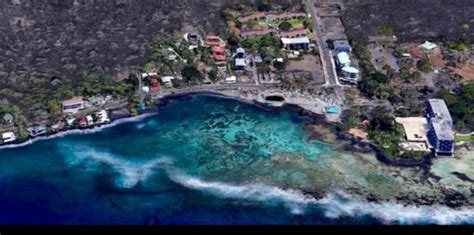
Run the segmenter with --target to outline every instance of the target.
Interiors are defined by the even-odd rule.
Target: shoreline
[[[154,99],[154,104],[144,110],[140,110],[138,116],[131,116],[124,114],[119,115],[115,114],[110,116],[110,121],[109,123],[82,128],[66,128],[53,133],[50,133],[35,137],[30,137],[24,140],[19,140],[10,144],[0,145],[0,150],[21,147],[29,145],[37,141],[51,139],[61,137],[69,134],[94,133],[106,128],[112,127],[123,123],[137,121],[157,114],[160,109],[168,105],[171,100],[177,100],[194,96],[204,96],[232,100],[257,108],[269,114],[276,114],[286,110],[296,113],[301,116],[310,118],[311,121],[303,124],[303,129],[305,124],[316,125],[323,125],[336,135],[335,141],[339,142],[343,142],[339,151],[351,153],[373,153],[380,163],[392,166],[401,167],[420,167],[427,169],[431,166],[434,156],[431,152],[426,154],[419,161],[405,161],[393,160],[386,156],[381,148],[371,143],[348,137],[335,123],[327,120],[324,114],[319,114],[293,103],[282,102],[277,106],[266,104],[254,99],[247,99],[224,92],[203,90],[205,91],[186,91],[167,94]],[[318,133],[311,130],[306,130],[312,134],[308,140],[309,142],[315,140],[333,145],[336,143],[329,143],[323,140],[325,139],[311,138]],[[124,109],[124,107],[107,110],[110,113]]]
[[[328,122],[323,116],[314,113],[296,105],[290,104],[286,104],[276,107],[267,105],[259,102],[226,95],[216,92],[186,92],[184,93],[170,94],[155,101],[153,106],[140,112],[138,116],[132,117],[123,117],[117,116],[113,118],[109,124],[87,128],[82,128],[68,129],[51,134],[29,139],[18,144],[0,146],[0,150],[5,149],[9,149],[22,147],[30,145],[37,141],[48,140],[62,137],[73,134],[87,134],[99,132],[104,129],[125,123],[139,121],[155,115],[163,107],[167,106],[171,101],[196,96],[202,96],[213,97],[223,99],[235,100],[273,114],[288,110],[310,118],[312,122],[306,122],[302,123],[304,129],[305,124],[316,125],[323,125],[337,136],[336,142],[343,141],[339,146],[335,146],[334,150],[342,153],[361,154],[374,154],[379,164],[407,168],[422,167],[424,172],[424,177],[437,177],[429,171],[432,160],[432,155],[425,156],[419,163],[406,163],[394,162],[386,157],[377,146],[372,144],[347,138],[336,124]],[[396,202],[405,205],[414,205],[418,206],[425,205],[444,205],[453,208],[460,208],[474,206],[458,196],[460,195],[450,191],[443,192],[439,195],[434,197],[423,196],[419,198],[413,198],[403,194],[388,198],[380,198],[365,191],[364,188],[349,188],[343,190],[351,195],[354,195],[363,198],[368,202],[382,203],[383,202]],[[299,188],[294,188],[290,185],[286,185],[285,187],[299,190],[303,193],[317,199],[322,198],[331,191],[302,190]],[[362,145],[362,149],[356,149],[353,147]],[[347,151],[348,147],[353,149]]]

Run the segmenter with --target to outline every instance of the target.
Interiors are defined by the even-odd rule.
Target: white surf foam
[[[3,149],[12,149],[27,146],[39,141],[49,140],[52,139],[59,138],[74,134],[89,134],[96,133],[108,128],[114,127],[118,125],[126,123],[137,122],[152,116],[155,114],[151,113],[149,114],[145,114],[140,116],[127,118],[119,119],[109,124],[98,127],[91,129],[82,130],[78,129],[63,131],[52,135],[37,137],[26,141],[19,144],[9,144],[0,146],[0,150]]]
[[[98,170],[97,163],[105,164],[115,170],[119,175],[115,182],[117,187],[128,188],[133,188],[140,182],[148,179],[153,172],[154,169],[161,165],[171,164],[171,159],[164,157],[158,157],[155,159],[147,161],[139,162],[128,160],[114,156],[112,153],[104,150],[100,150],[87,146],[76,145],[75,147],[65,146],[64,149],[67,149],[68,153],[73,153],[67,158],[66,162],[72,166],[82,164],[92,170]],[[93,162],[87,162],[87,160],[91,161]]]
[[[376,218],[384,223],[408,224],[429,223],[445,225],[450,224],[474,223],[474,208],[469,208],[455,209],[444,206],[406,206],[395,203],[372,203],[340,192],[328,194],[324,199],[317,200],[296,190],[286,190],[273,186],[259,184],[239,185],[234,185],[218,182],[208,182],[179,173],[178,170],[170,173],[170,178],[174,181],[186,187],[198,190],[203,190],[211,193],[219,197],[243,199],[261,201],[270,201],[278,200],[284,202],[293,214],[303,214],[307,206],[314,206],[323,209],[325,216],[329,218],[339,218],[345,216],[353,217],[370,216]]]
[[[155,170],[164,169],[172,181],[190,189],[207,192],[217,197],[250,200],[264,203],[281,202],[294,214],[304,214],[309,205],[313,208],[320,208],[326,217],[337,219],[345,216],[352,217],[371,216],[387,224],[393,223],[400,224],[425,224],[430,223],[443,225],[448,224],[474,223],[474,208],[455,209],[444,206],[406,206],[395,203],[374,203],[340,192],[328,194],[325,198],[318,200],[297,190],[287,190],[274,186],[262,184],[255,184],[235,185],[218,181],[209,182],[188,175],[172,166],[172,160],[163,157],[143,162],[132,162],[113,155],[109,152],[101,151],[87,146],[72,150],[74,157],[69,163],[73,165],[82,163],[87,159],[106,164],[112,168],[121,175],[116,182],[118,187],[131,188],[135,186],[141,181],[146,181]]]

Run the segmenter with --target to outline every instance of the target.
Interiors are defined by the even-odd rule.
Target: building
[[[245,23],[254,20],[258,20],[266,18],[266,16],[264,12],[255,12],[248,15],[240,16],[238,19],[238,21],[241,23]]]
[[[7,114],[4,115],[3,118],[4,123],[8,125],[13,124],[14,120],[14,118],[12,114],[7,113]]]
[[[241,58],[237,58],[236,60],[235,58],[235,70],[245,70],[246,68],[246,63],[245,59]]]
[[[163,83],[164,84],[167,86],[172,86],[172,80],[174,80],[174,77],[170,76],[165,76],[161,78],[161,80]]]
[[[425,152],[428,151],[428,139],[427,135],[429,130],[429,127],[427,119],[423,117],[398,117],[394,120],[403,126],[405,134],[406,142],[401,145],[406,149],[412,151],[421,151]]]
[[[110,121],[110,120],[106,111],[104,110],[100,110],[102,111],[99,111],[95,113],[95,117],[97,118],[97,124],[102,124],[111,122]]]
[[[261,56],[259,55],[255,55],[257,56],[253,56],[251,60],[252,66],[259,67],[263,62],[263,60]]]
[[[453,125],[453,121],[446,104],[444,100],[438,99],[431,99],[428,101],[427,114],[428,122],[429,126],[428,137],[429,142],[432,146],[436,154],[436,155],[451,156],[454,152],[454,140]]]
[[[336,55],[336,64],[338,68],[343,68],[351,65],[351,62],[349,54],[345,52],[341,52]]]
[[[424,50],[430,52],[428,51],[432,51],[437,48],[437,45],[428,41],[425,41],[425,43],[421,44],[419,47]]]
[[[214,46],[221,47],[225,47],[226,45],[225,41],[223,40],[218,36],[212,35],[208,35],[205,39],[206,46],[207,45],[212,47]]]
[[[198,45],[198,44],[200,40],[200,36],[198,32],[189,32],[188,34],[187,32],[186,38],[189,43],[193,45]]]
[[[236,76],[233,76],[225,78],[225,83],[232,84],[236,83],[237,81],[237,80]]]
[[[212,57],[215,61],[216,62],[225,62],[226,60],[226,51],[225,47],[215,46],[211,48],[212,56]]]
[[[78,112],[80,110],[85,108],[83,98],[82,96],[78,96],[76,97],[71,98],[73,99],[66,100],[62,102],[62,109],[64,113],[69,113],[74,114]]]
[[[3,144],[10,143],[16,141],[16,137],[14,133],[12,132],[5,132],[7,133],[2,133],[2,142]]]
[[[344,80],[351,81],[357,81],[359,78],[359,71],[357,68],[350,66],[346,66],[341,69],[341,75],[342,75]]]
[[[29,135],[32,137],[35,137],[43,135],[47,133],[47,129],[46,126],[42,125],[38,125],[40,126],[35,126],[28,128]]]
[[[309,31],[310,30],[304,29],[295,29],[297,30],[293,30],[282,32],[281,31],[278,35],[281,37],[285,38],[289,38],[306,37],[308,35]]]
[[[244,58],[245,56],[245,49],[243,48],[238,48],[236,51],[236,57],[239,58]]]
[[[331,43],[333,43],[334,51],[337,53],[344,52],[348,53],[352,52],[352,49],[348,41],[346,40],[336,40]]]
[[[310,49],[309,48],[310,41],[308,37],[300,37],[298,38],[282,38],[281,40],[282,44],[285,49],[298,50],[302,50],[300,49],[306,50]]]
[[[152,78],[151,80],[150,78],[150,83],[149,92],[154,93],[159,92],[161,89],[159,85],[158,80],[157,78]]]
[[[275,33],[278,31],[273,28],[268,27],[270,26],[264,26],[266,27],[261,27],[252,29],[244,30],[241,31],[240,35],[242,39],[247,39],[251,37],[259,36],[263,36],[263,35]]]
[[[87,100],[93,105],[96,106],[102,106],[106,104],[106,100],[105,97],[101,96],[94,96],[96,97],[92,97]]]

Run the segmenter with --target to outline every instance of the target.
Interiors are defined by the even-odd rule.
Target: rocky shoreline
[[[404,194],[394,195],[389,198],[381,198],[365,189],[360,187],[349,187],[345,189],[345,193],[363,198],[370,202],[396,202],[405,205],[443,205],[455,208],[459,208],[469,206],[474,206],[464,195],[452,189],[445,188],[431,184],[430,179],[436,181],[441,179],[437,176],[432,174],[429,170],[432,163],[433,155],[428,155],[418,162],[399,162],[388,159],[378,147],[369,143],[349,138],[340,127],[333,123],[326,121],[322,116],[309,111],[295,105],[287,104],[280,107],[275,107],[262,103],[224,95],[217,92],[189,92],[185,93],[178,93],[165,96],[155,102],[154,106],[140,112],[139,116],[134,118],[143,118],[147,115],[152,115],[158,112],[163,107],[167,105],[173,100],[177,100],[193,96],[207,96],[225,99],[232,99],[258,108],[269,113],[276,114],[284,110],[289,110],[307,117],[311,120],[303,124],[302,128],[311,133],[307,139],[308,142],[315,141],[325,142],[331,144],[343,142],[334,147],[339,151],[354,154],[374,154],[381,165],[397,166],[401,168],[422,168],[424,172],[423,176],[420,180],[424,184],[428,184],[434,189],[432,194],[421,194],[417,195],[409,194]],[[112,110],[111,123],[107,125],[97,126],[81,129],[67,129],[57,133],[47,136],[43,136],[39,138],[53,138],[57,135],[73,131],[79,131],[79,132],[98,129],[102,127],[115,125],[119,121],[130,117],[124,108]],[[323,199],[330,191],[318,191],[296,188],[305,194],[318,199]],[[459,172],[456,176],[463,178],[467,181],[471,182],[473,180]],[[35,138],[15,144],[19,145],[31,143]],[[324,127],[324,134],[317,127]],[[287,188],[296,189],[288,184]]]

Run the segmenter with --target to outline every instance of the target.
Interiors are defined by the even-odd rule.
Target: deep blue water
[[[312,183],[299,167],[295,167],[294,162],[311,162],[316,163],[338,156],[329,145],[318,143],[307,143],[305,139],[307,135],[300,127],[306,118],[288,111],[277,114],[270,114],[251,106],[234,101],[207,97],[197,96],[174,101],[155,115],[120,124],[91,133],[78,133],[36,142],[27,146],[0,150],[0,224],[358,224],[407,223],[397,215],[380,218],[392,205],[369,206],[362,202],[334,195],[321,201],[304,194],[291,186],[310,187]],[[426,223],[439,221],[416,217],[418,223]],[[320,169],[328,167],[321,163]],[[411,213],[407,208],[406,215]]]

